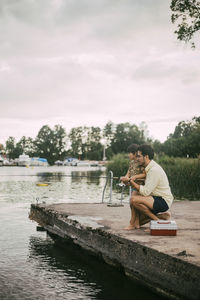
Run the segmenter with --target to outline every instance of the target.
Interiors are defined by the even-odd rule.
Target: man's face
[[[138,163],[140,164],[138,165],[145,166],[145,156],[142,155],[141,151],[137,151],[137,155],[136,155]]]

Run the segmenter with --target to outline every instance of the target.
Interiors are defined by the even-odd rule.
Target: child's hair
[[[137,151],[139,146],[136,144],[132,144],[130,145],[129,145],[127,149],[128,153],[133,153],[134,155]]]

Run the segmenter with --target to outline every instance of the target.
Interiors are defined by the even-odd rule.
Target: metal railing
[[[110,178],[110,194],[109,203],[112,203],[112,196],[113,180],[113,172],[111,171],[109,171],[109,175],[111,175],[106,177],[106,181],[102,194],[102,204],[104,201],[105,191],[109,180]]]
[[[105,191],[109,180],[110,178],[110,186],[109,201],[107,205],[107,206],[111,206],[116,207],[123,206],[122,202],[124,198],[124,188],[127,186],[123,184],[117,184],[122,188],[121,190],[120,203],[113,203],[112,200],[113,183],[113,179],[118,179],[118,177],[113,177],[113,172],[111,171],[110,170],[106,179],[106,181],[102,194],[102,203],[104,203]],[[131,194],[131,186],[129,189],[129,197]]]

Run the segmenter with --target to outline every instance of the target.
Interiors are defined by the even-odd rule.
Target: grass
[[[113,176],[116,177],[124,176],[127,172],[129,164],[129,160],[126,154],[120,153],[121,154],[114,155],[111,162],[110,160],[107,164],[107,170],[106,168],[107,174],[110,170],[111,171],[113,172]]]
[[[164,158],[158,159],[158,163],[162,166],[166,173],[168,177],[171,189],[173,194],[175,198],[180,199],[196,200],[200,200],[200,160],[198,159],[173,158],[168,159]]]

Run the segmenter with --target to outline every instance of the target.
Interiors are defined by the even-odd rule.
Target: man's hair
[[[153,149],[150,145],[144,144],[142,146],[141,144],[138,148],[138,152],[139,151],[141,152],[143,156],[148,155],[150,160],[154,158],[154,151]]]
[[[128,153],[133,153],[134,154],[138,151],[138,147],[140,147],[136,144],[133,144],[129,145],[127,149]]]

